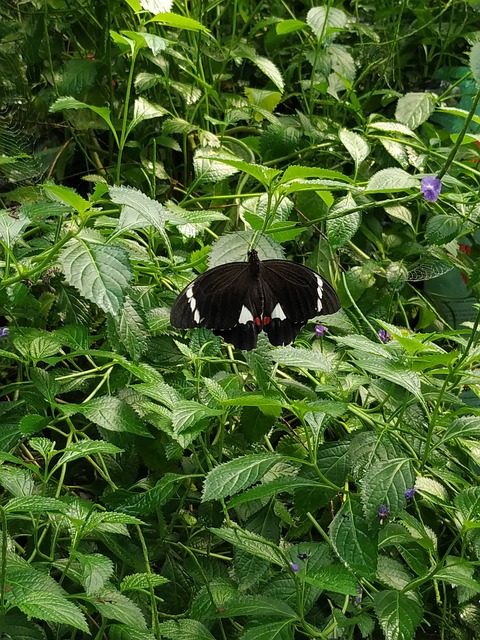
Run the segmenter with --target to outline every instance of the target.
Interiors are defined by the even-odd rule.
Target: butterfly
[[[182,329],[204,327],[212,329],[214,333],[241,350],[250,350],[256,347],[258,333],[264,330],[273,346],[286,345],[292,342],[309,319],[318,315],[332,314],[340,309],[340,300],[332,287],[324,278],[308,267],[286,260],[260,260],[257,251],[253,250],[248,253],[248,261],[227,263],[213,268],[200,275],[181,292],[172,306],[170,318],[172,326]]]

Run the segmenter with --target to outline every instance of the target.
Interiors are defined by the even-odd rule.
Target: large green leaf
[[[266,453],[264,454],[257,454],[247,455],[216,466],[206,477],[204,485],[204,490],[203,501],[214,500],[219,500],[227,496],[235,494],[257,482],[276,464],[285,460],[276,454]]]
[[[63,405],[62,409],[66,414],[81,413],[89,420],[103,428],[112,431],[132,433],[148,437],[152,437],[150,433],[132,407],[124,401],[114,396],[99,396],[80,405]]]
[[[126,289],[133,274],[127,252],[122,246],[95,244],[77,237],[70,240],[59,256],[59,261],[63,269],[67,281],[78,290],[86,298],[99,306],[103,310],[112,314],[117,314],[121,309],[124,303]]]
[[[366,473],[361,484],[361,493],[365,516],[370,524],[378,520],[378,508],[382,505],[386,505],[393,516],[398,515],[405,505],[404,492],[415,486],[415,475],[411,461],[405,458],[398,458],[386,461],[382,460],[373,464]]]
[[[23,593],[21,597],[17,598],[14,604],[24,613],[31,617],[50,622],[57,622],[82,631],[89,634],[89,629],[84,616],[79,608],[64,596],[48,591],[43,591],[34,590]]]
[[[122,206],[122,209],[117,228],[117,232],[121,230],[153,227],[162,232],[164,229],[167,216],[165,209],[162,204],[150,198],[145,194],[134,188],[123,186],[113,186],[109,188],[109,194],[113,202]]]
[[[415,636],[415,632],[422,619],[422,608],[419,598],[415,597],[412,593],[403,593],[399,591],[381,591],[374,594],[373,598],[375,611],[385,636],[386,640],[412,640]]]

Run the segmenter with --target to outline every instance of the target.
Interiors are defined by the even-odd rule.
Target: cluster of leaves
[[[0,599],[1,631],[8,636],[35,639],[85,637],[129,639],[296,638],[470,638],[479,621],[480,495],[478,480],[480,422],[476,299],[480,277],[475,239],[480,219],[476,137],[480,48],[473,44],[469,61],[462,52],[480,37],[465,30],[473,19],[474,5],[459,1],[398,10],[398,2],[351,3],[350,12],[334,3],[294,12],[276,3],[191,3],[129,0],[128,5],[92,3],[73,9],[65,2],[6,6],[0,41],[10,70],[2,79],[9,120],[25,121],[22,137],[13,126],[0,130],[0,172],[5,210],[0,212],[2,258],[0,356],[2,390],[0,439],[1,535]],[[302,331],[295,345],[272,349],[260,334],[258,349],[249,353],[234,352],[206,329],[182,337],[169,325],[169,309],[178,291],[202,269],[242,258],[253,241],[262,258],[288,257],[303,260],[335,283],[344,309],[314,332],[313,323]],[[456,277],[467,298],[468,323],[460,328],[421,283],[444,274]],[[27,106],[35,109],[41,150],[29,148]],[[415,84],[421,59],[437,84],[433,93]]]

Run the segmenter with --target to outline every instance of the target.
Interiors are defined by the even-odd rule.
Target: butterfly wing
[[[293,341],[304,324],[311,318],[321,314],[332,314],[340,309],[340,301],[335,291],[325,279],[314,271],[302,265],[288,261],[278,260],[261,261],[260,278],[262,283],[264,295],[263,328],[266,332],[271,343],[275,346],[288,344]]]
[[[170,316],[171,324],[178,328],[187,328],[204,327],[209,328],[239,349],[249,350],[256,347],[258,329],[253,319],[261,315],[261,298],[258,279],[253,277],[248,263],[235,262],[218,266],[199,276],[182,291],[173,304]]]

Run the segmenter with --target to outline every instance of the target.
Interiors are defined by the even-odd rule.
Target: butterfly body
[[[275,346],[288,344],[294,340],[303,325],[311,318],[321,314],[332,314],[340,308],[340,302],[337,295],[329,283],[314,271],[302,265],[284,260],[260,260],[256,251],[251,250],[247,262],[234,262],[221,265],[207,271],[199,276],[180,293],[171,310],[171,324],[178,328],[208,327],[239,349],[250,350],[256,346],[258,332],[265,331],[271,343]]]

